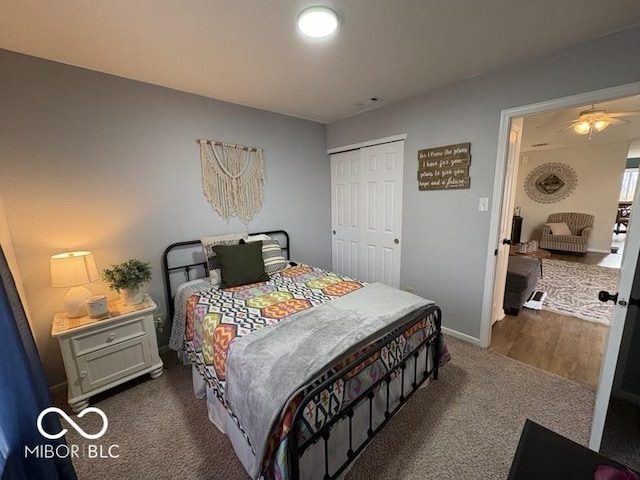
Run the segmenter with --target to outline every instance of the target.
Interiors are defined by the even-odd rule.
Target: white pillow
[[[548,226],[551,230],[551,234],[554,235],[572,235],[571,231],[566,223],[547,223],[546,226]]]
[[[245,242],[249,243],[259,241],[266,241],[271,240],[271,237],[265,234],[258,234],[256,235],[249,235]]]

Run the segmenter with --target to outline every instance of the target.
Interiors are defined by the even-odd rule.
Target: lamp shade
[[[84,285],[95,281],[99,279],[99,275],[94,258],[91,252],[85,251],[77,251],[53,255],[50,260],[51,280],[52,287],[70,287]]]
[[[596,121],[594,125],[597,131],[601,131],[608,127],[610,123],[609,121],[601,119],[601,120]]]
[[[574,130],[579,134],[584,135],[588,134],[591,130],[591,124],[587,121],[582,121],[574,126]]]

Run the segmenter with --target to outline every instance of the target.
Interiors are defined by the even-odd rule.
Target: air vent
[[[355,103],[356,108],[357,107],[367,107],[372,106],[378,104],[384,103],[384,99],[382,97],[378,96],[372,96],[370,97]]]
[[[532,147],[542,147],[547,146],[550,144],[548,143],[539,143],[537,144],[532,144]]]

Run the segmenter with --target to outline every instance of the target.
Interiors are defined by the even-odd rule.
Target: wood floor
[[[508,316],[493,325],[490,348],[498,353],[544,370],[587,385],[597,386],[608,329],[605,325],[543,310],[538,311],[522,308],[518,316]],[[577,255],[552,253],[551,259],[584,263],[616,268],[620,267],[625,234],[613,235],[612,245],[619,248],[616,254],[588,252],[584,255]]]
[[[597,385],[608,328],[605,325],[547,311],[537,311],[522,308],[518,316],[507,315],[503,320],[495,323],[492,330],[491,349],[506,356],[544,370],[587,385]]]
[[[583,255],[582,254],[566,253],[552,252],[551,259],[576,262],[613,268],[620,268],[622,261],[622,255],[624,248],[624,242],[626,234],[622,233],[618,234],[614,233],[612,239],[611,246],[617,248],[617,254],[609,253],[587,252]]]

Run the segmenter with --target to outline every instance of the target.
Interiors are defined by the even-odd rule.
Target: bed
[[[431,378],[437,379],[439,366],[448,361],[448,352],[441,335],[441,310],[432,302],[378,283],[368,284],[312,266],[289,261],[290,239],[285,231],[269,231],[246,237],[262,247],[215,247],[219,259],[226,261],[228,252],[243,252],[243,258],[253,255],[261,248],[265,269],[271,271],[262,282],[227,286],[223,278],[232,278],[230,267],[223,265],[221,286],[215,286],[210,245],[204,239],[171,244],[163,253],[163,271],[169,312],[173,319],[170,345],[192,369],[194,395],[206,398],[209,419],[228,436],[239,459],[253,479],[343,478],[354,460],[413,394]],[[272,254],[279,257],[275,271]],[[226,243],[236,245],[234,237]]]

